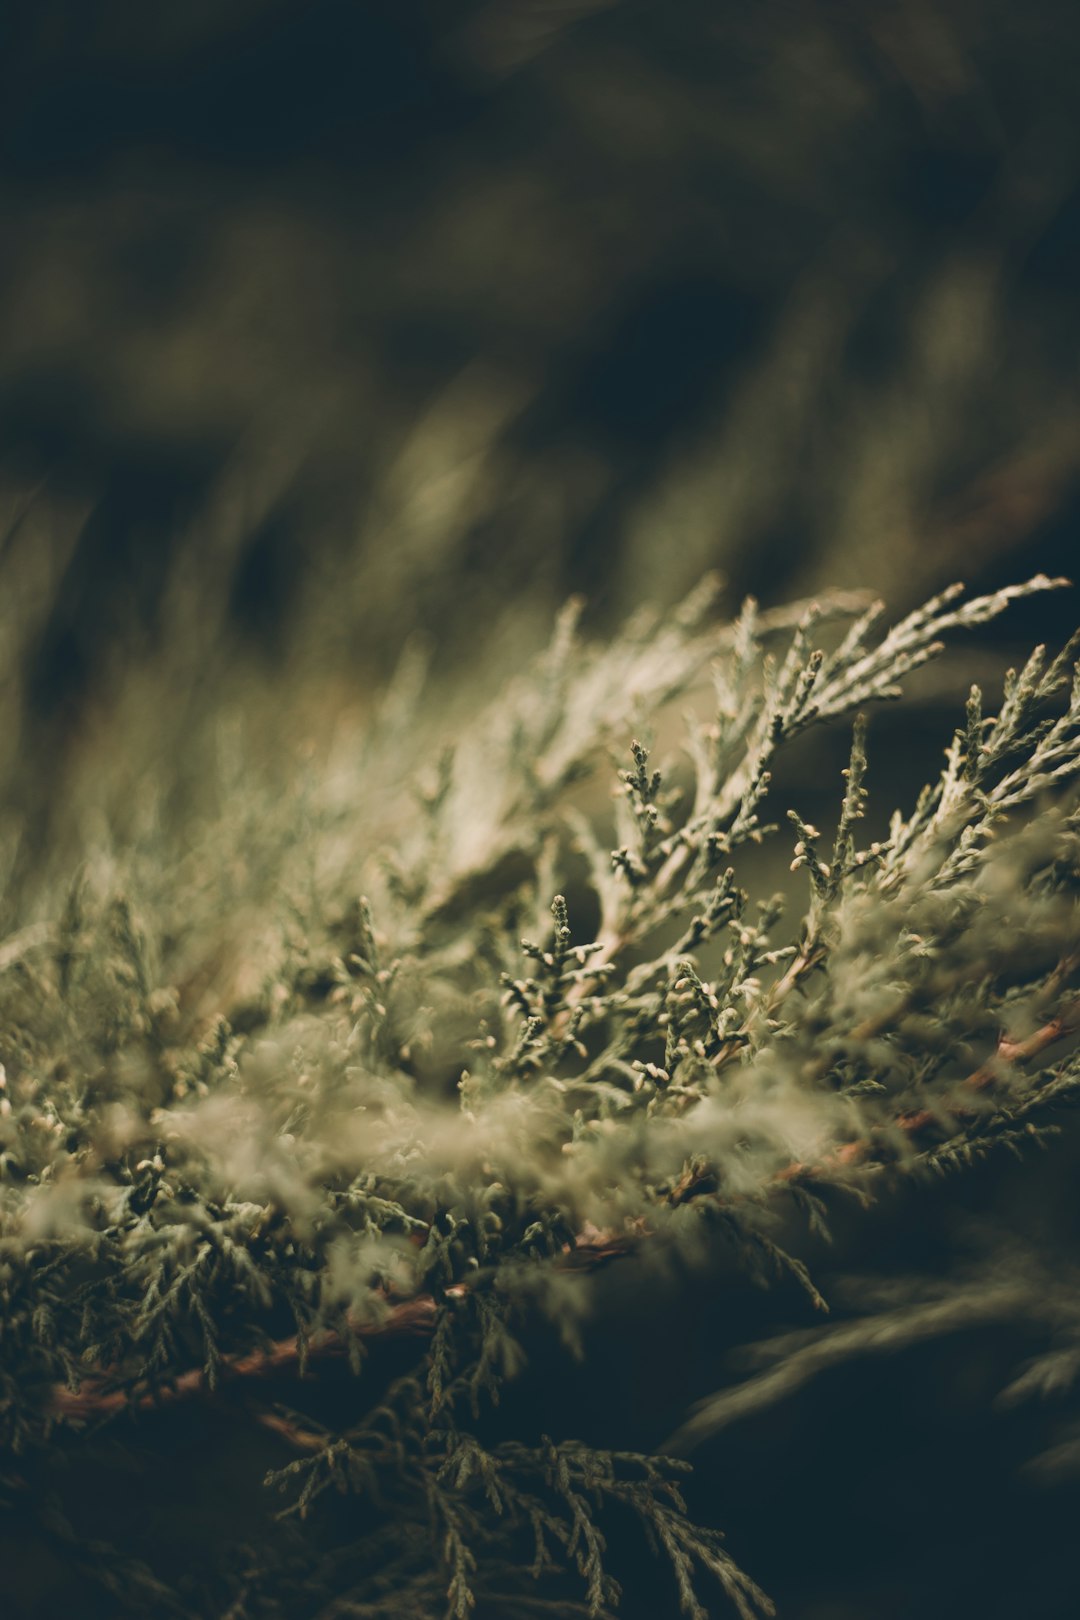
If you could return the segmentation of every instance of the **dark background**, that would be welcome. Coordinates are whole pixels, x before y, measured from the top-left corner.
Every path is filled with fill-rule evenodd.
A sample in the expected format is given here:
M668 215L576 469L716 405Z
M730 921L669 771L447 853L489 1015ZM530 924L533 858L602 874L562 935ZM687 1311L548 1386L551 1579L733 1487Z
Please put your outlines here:
M832 584L880 589L898 612L955 577L982 587L1074 566L1080 515L1080 112L1080 9L1067 0L457 0L185 0L10 0L0 11L0 728L8 912L18 920L45 873L77 854L89 804L120 828L133 784L159 779L182 819L217 715L238 710L267 736L266 769L364 704L412 635L427 636L444 684L488 691L538 639L567 592L587 594L590 629L604 633L640 602L671 602L712 567L726 575L728 610L750 589L769 603ZM1071 1499L1017 1482L1026 1438L988 1426L996 1349L960 1345L940 1364L871 1372L777 1430L763 1429L704 1467L743 1556L793 1620L905 1620L912 1615L1072 1617L1080 1606L1066 1546ZM898 780L944 741L968 675L996 671L1031 639L1064 637L1078 616L1065 592L993 627L940 684L924 687L912 720L880 723Z
M608 630L637 603L671 601L712 567L728 578L727 609L748 589L770 601L830 584L880 589L898 611L953 577L981 586L1070 565L1076 547L1080 414L1075 283L1080 262L1080 20L1063 0L787 0L491 0L222 0L165 7L137 0L11 0L0 12L0 579L3 589L6 770L13 827L59 838L58 806L108 779L121 799L141 770L172 771L227 696L316 730L392 668L410 632L427 632L454 681L499 680L570 590L586 592L594 627ZM997 631L1016 645L1071 629L1076 609L1066 597Z

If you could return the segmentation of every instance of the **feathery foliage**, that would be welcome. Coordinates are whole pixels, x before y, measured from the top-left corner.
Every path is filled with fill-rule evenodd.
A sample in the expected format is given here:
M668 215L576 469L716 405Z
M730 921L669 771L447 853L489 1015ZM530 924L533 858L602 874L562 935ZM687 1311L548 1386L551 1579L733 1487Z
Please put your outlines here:
M268 1473L280 1526L250 1557L172 1577L120 1559L52 1509L48 1524L113 1611L271 1620L274 1616L612 1615L620 1604L618 1538L637 1525L670 1573L672 1604L687 1616L771 1614L770 1601L682 1499L683 1460L515 1430L496 1409L547 1318L573 1343L599 1266L735 1261L753 1277L797 1287L813 1320L828 1311L800 1237L827 1227L834 1188L865 1202L910 1176L953 1173L985 1156L1044 1143L1080 1088L1079 1028L1080 691L1070 647L1009 674L995 713L974 689L939 776L871 840L862 837L873 764L871 711L958 632L1058 583L1043 578L976 600L952 589L881 634L882 607L843 597L777 615L747 605L728 631L710 625L708 590L664 623L642 618L608 648L582 643L568 609L544 660L449 744L424 717L421 681L407 667L345 770L301 783L290 803L263 797L239 772L229 813L164 868L154 843L81 871L63 902L0 946L0 1420L10 1501L50 1478L58 1457L176 1409L221 1400L297 1455ZM1076 1376L1080 1339L1068 1290L1040 1288L1019 1264L1008 1287L973 1277L946 1298L927 1285L905 1302L867 1287L859 1323L802 1327L755 1352L765 1369L691 1415L675 1450L863 1349L1040 1302L1049 1346L1007 1395ZM826 724L851 726L850 758L828 834L775 797L776 764L803 733ZM785 848L804 898L751 892L770 846ZM692 706L684 753L669 760L637 738L659 731L674 699ZM614 825L605 827L589 782L615 753ZM374 1350L393 1343L400 1359L388 1374Z

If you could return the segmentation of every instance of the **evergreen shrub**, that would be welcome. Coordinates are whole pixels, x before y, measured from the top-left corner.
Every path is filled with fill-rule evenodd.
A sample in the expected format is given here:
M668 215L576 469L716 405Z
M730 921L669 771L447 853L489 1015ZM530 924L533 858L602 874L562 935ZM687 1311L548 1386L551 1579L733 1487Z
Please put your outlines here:
M20 1543L4 1554L14 1612L207 1616L240 1620L615 1614L649 1545L661 1573L651 1613L756 1618L773 1607L710 1518L684 1501L694 1444L859 1352L1021 1313L1040 1326L1046 1352L1017 1371L1010 1398L1071 1381L1080 1365L1080 1310L1030 1264L929 1280L905 1297L870 1284L834 1326L811 1259L823 1231L914 1183L1049 1145L1077 1091L1080 694L1072 645L1055 657L1038 648L989 707L974 688L939 777L866 837L873 712L952 635L1060 582L1040 578L977 600L954 588L884 632L882 607L843 597L716 626L708 588L665 619L641 617L611 646L589 645L567 609L546 655L447 743L410 659L347 762L267 796L237 768L221 815L167 859L155 843L89 859L63 898L0 945L0 1424L0 1489ZM659 1454L641 1448L634 1417L601 1445L514 1397L533 1364L583 1344L611 1276L676 1279L688 1302L677 1336L695 1334L694 1290L728 1288L736 1311L747 1278L791 1294L794 1324L749 1352L747 1374L686 1411ZM178 1457L219 1437L233 1458L204 1486L206 1519L229 1516L227 1546L194 1523L163 1553L112 1487L136 1455L137 1496L176 1513ZM851 749L827 832L775 797L777 770L804 732L846 726ZM796 875L781 894L758 892L773 848ZM17 1549L70 1575L12 1572ZM593 789L614 760L614 824ZM669 741L678 704L690 709L681 749Z

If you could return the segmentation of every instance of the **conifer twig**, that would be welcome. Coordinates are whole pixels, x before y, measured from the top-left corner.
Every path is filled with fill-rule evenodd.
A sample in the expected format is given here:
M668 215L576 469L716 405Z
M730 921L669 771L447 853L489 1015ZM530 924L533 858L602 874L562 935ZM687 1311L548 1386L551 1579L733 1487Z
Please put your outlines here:
M107 1370L89 1376L76 1391L63 1384L54 1386L50 1402L51 1413L62 1421L79 1422L112 1416L125 1409L144 1410L212 1393L200 1367L147 1389L113 1387ZM346 1346L340 1334L332 1331L313 1337L303 1348L297 1335L270 1342L265 1348L220 1362L219 1381L228 1383L296 1372L303 1361L341 1356ZM968 1090L983 1091L1001 1080L1001 1066L1025 1063L1080 1030L1080 1000L1073 1000L1069 1007L1021 1041L1002 1035L993 1061L981 1065L960 1082ZM361 1338L428 1336L435 1326L439 1307L433 1295L425 1293L392 1305L382 1316L350 1320L350 1332ZM564 1268L590 1270L633 1253L646 1233L619 1234L592 1229L564 1250L557 1263ZM846 1142L816 1164L794 1162L774 1174L773 1181L783 1183L856 1166L874 1146L870 1138ZM668 1197L673 1206L716 1191L716 1175L705 1167L680 1179ZM937 1122L941 1115L925 1108L897 1116L894 1128L913 1136ZM293 1429L286 1421L261 1412L258 1420L288 1438ZM951 1117L963 1119L967 1112L950 1108ZM463 1293L464 1285L455 1285L450 1293ZM294 1440L302 1448L306 1440Z
M301 1455L276 1475L302 1515L327 1488L392 1497L407 1472L418 1491L401 1524L422 1559L433 1526L437 1544L424 1591L464 1620L506 1545L507 1505L534 1529L537 1563L576 1566L597 1615L616 1589L590 1503L623 1490L627 1460L646 1472L633 1506L669 1554L685 1614L705 1615L693 1591L693 1565L714 1573L744 1620L769 1612L709 1532L695 1531L676 1492L656 1509L664 1460L603 1453L570 1440L539 1453L510 1438L487 1451L474 1424L526 1356L534 1303L558 1313L573 1292L568 1278L640 1252L699 1246L718 1227L754 1276L796 1280L816 1310L828 1307L802 1259L776 1242L774 1216L793 1202L817 1232L830 1213L812 1178L870 1188L906 1166L969 1164L995 1144L1018 1149L1055 1129L1041 1121L1080 1092L1080 1059L1040 1068L1040 1055L1080 1030L1076 975L1080 814L1062 794L1080 770L1080 679L1068 689L1078 641L1007 676L996 717L974 689L941 771L879 842L860 843L870 765L864 713L940 650L942 633L990 620L1014 599L1057 585L1044 577L964 604L953 587L882 635L874 605L824 648L813 643L821 612L803 610L774 658L753 603L721 642L712 719L689 720L687 773L658 768L637 739L616 790L614 851L582 814L574 824L596 919L591 943L577 936L577 899L564 897L567 796L617 734L692 689L710 649L698 616L640 626L608 649L577 646L567 615L542 666L421 779L415 807L383 790L377 751L360 773L401 822L384 862L365 858L331 815L325 870L306 818L278 857L295 893L280 944L255 933L245 949L256 977L198 1042L180 1012L191 949L215 959L185 893L180 916L145 937L130 901L75 885L54 935L22 931L0 946L0 1309L16 1375L0 1381L0 1420L17 1448L43 1442L57 1422L80 1426L222 1394ZM793 919L790 894L754 896L747 847L784 833L766 822L777 753L821 719L853 724L832 848L794 807L794 861L809 893ZM378 1338L404 1340L406 1371L343 1433L277 1403L281 1386ZM972 1069L969 1043L997 1029L996 1053ZM277 1340L259 1336L274 1311L298 1331ZM235 862L238 886L249 866L271 871L260 848ZM360 871L365 895L341 890ZM259 843L254 811L241 836Z

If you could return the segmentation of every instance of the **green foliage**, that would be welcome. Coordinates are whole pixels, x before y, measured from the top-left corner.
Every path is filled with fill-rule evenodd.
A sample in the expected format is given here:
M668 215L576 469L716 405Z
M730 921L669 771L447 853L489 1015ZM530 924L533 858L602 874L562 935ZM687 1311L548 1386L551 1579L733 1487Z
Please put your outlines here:
M25 1460L218 1390L300 1455L269 1475L287 1496L280 1560L239 1562L218 1612L244 1616L613 1614L621 1596L612 1526L639 1524L670 1573L673 1603L694 1619L732 1609L746 1620L772 1609L711 1529L692 1523L678 1485L684 1462L507 1429L498 1401L526 1364L545 1312L573 1344L598 1266L680 1255L697 1267L731 1255L757 1281L795 1285L812 1320L829 1308L799 1246L828 1229L834 1187L865 1201L905 1179L1043 1142L1080 1088L1078 1057L1043 1058L1078 1029L1080 818L1069 780L1080 768L1080 693L1068 650L1009 675L996 717L974 690L939 777L874 840L861 841L873 755L865 713L960 630L1053 583L1044 579L965 604L950 590L879 637L880 607L840 601L764 617L749 603L731 631L710 627L705 593L664 624L641 620L610 648L583 645L568 612L546 659L448 746L402 691L370 727L349 777L301 785L296 804L260 802L254 788L166 871L153 844L124 858L125 882L91 864L45 921L31 921L0 948L0 1306L0 1419L8 1452ZM692 1441L848 1354L1014 1306L1016 1292L975 1281L948 1299L864 1299L865 1323L803 1328L765 1348L766 1370L704 1406L680 1437ZM830 838L789 807L805 905L752 892L760 849L791 843L785 819L770 822L777 762L809 727L850 721L854 735ZM333 1422L305 1392L342 1360L356 1374L361 1408ZM685 757L654 761L632 729L661 733L673 698L692 705ZM609 751L627 749L609 839L588 782ZM139 1613L147 1572L123 1584L110 1553L86 1545L85 1571ZM1021 1375L1013 1393L1075 1369L1074 1346ZM389 1378L371 1371L370 1347L395 1342L406 1364ZM1050 1335L1076 1326L1059 1290L1044 1297ZM158 1585L159 1612L198 1613L189 1593ZM328 1502L340 1494L356 1511L316 1532Z

